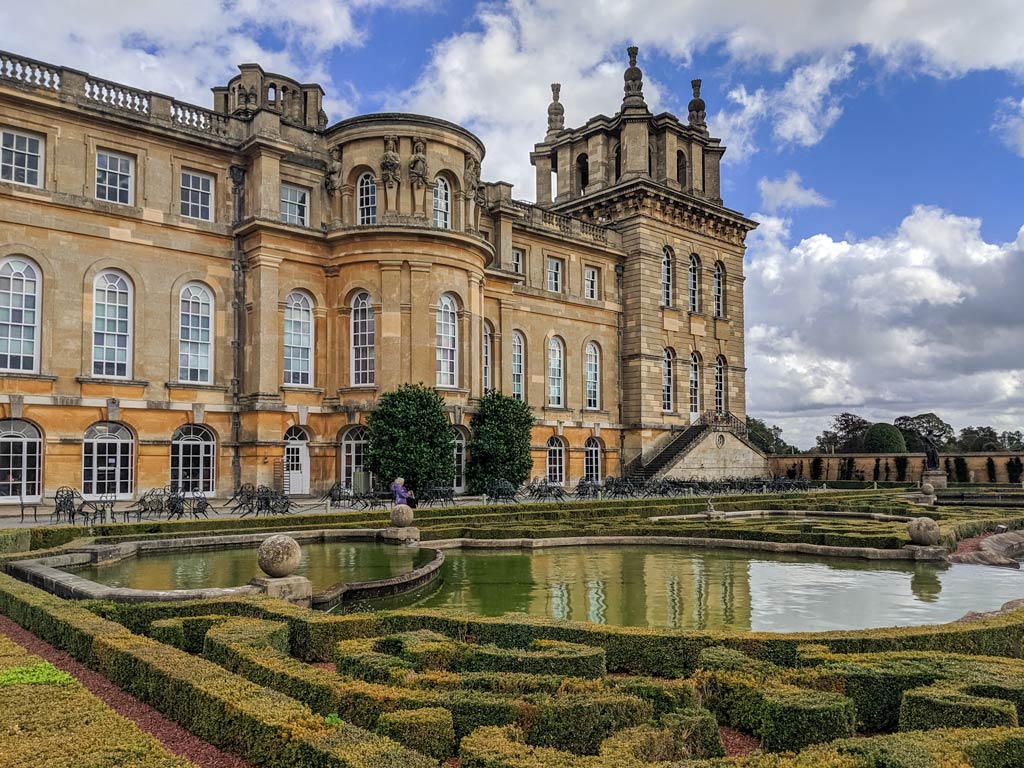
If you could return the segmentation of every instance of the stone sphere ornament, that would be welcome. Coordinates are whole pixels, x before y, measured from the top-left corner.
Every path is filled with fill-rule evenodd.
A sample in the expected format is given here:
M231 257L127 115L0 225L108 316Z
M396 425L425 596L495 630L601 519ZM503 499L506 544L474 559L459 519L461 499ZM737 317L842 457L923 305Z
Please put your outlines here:
M930 496L934 495L935 491L934 486L930 483L924 483L921 487L921 492L923 495Z
M264 573L273 578L280 578L292 575L301 563L301 550L297 540L282 534L275 534L264 540L260 545L257 552L259 566Z
M933 546L938 544L941 539L941 534L938 523L933 519L926 517L919 517L908 523L907 528L908 533L913 544L921 546Z
M390 520L392 527L401 528L408 527L412 524L414 517L412 508L404 504L397 504L391 509Z

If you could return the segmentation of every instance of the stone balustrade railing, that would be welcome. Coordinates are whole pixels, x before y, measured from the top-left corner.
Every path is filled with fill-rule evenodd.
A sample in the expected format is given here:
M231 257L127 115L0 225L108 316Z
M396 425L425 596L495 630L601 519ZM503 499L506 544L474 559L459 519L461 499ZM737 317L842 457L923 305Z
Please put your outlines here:
M24 57L0 51L0 80L10 81L25 87L39 88L59 92L61 84L60 68Z
M179 126L221 137L227 137L230 132L230 117L215 112L178 101L172 101L170 107L171 122Z
M87 76L84 85L84 93L85 99L103 104L114 109L145 115L150 115L151 99L147 93L114 83Z
M578 219L549 211L525 201L514 200L510 201L512 207L524 213L524 222L534 226L559 232L566 235L590 239L604 243L609 242L609 229L602 226L583 222Z

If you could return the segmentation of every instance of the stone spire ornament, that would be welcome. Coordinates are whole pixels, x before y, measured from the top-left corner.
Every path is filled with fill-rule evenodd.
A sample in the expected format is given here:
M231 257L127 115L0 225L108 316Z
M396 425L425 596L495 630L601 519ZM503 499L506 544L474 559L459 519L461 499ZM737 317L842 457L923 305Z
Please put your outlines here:
M548 140L555 136L564 129L564 107L559 101L561 84L557 83L551 84L552 100L548 108L548 127L545 139Z
M643 97L642 88L642 71L637 65L638 46L630 46L627 50L629 58L629 66L624 73L624 92L623 107L636 107L647 108Z
M693 97L689 103L688 108L688 122L690 127L706 135L708 131L705 119L706 117L706 105L700 94L702 79L695 79L690 82L693 90Z

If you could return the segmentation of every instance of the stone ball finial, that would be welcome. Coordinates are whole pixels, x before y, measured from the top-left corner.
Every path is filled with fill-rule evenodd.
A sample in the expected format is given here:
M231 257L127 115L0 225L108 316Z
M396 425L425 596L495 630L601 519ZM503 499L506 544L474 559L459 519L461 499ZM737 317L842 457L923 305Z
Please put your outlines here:
M930 496L934 495L935 491L934 486L930 483L924 483L921 487L921 493L924 495Z
M273 578L281 578L291 575L297 569L301 562L301 550L297 541L289 536L281 534L275 534L265 539L260 545L257 552L259 566L264 573Z
M941 533L938 523L933 519L926 517L920 517L914 519L907 524L907 531L913 544L921 546L933 546L938 544L941 539Z
M629 65L624 73L624 97L623 101L625 106L646 107L643 97L642 86L642 70L636 65L638 50L637 46L630 46L627 50L629 57Z
M409 506L404 504L397 504L391 509L390 520L392 527L401 528L409 527L412 524L414 517L413 509Z
M548 108L548 127L547 138L553 137L553 136L564 129L564 107L559 101L561 84L557 83L551 84L552 100Z

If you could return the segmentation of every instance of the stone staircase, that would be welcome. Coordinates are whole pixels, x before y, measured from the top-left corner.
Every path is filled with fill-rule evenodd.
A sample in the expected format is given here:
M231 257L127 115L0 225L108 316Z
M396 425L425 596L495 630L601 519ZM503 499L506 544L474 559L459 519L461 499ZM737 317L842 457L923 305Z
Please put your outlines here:
M627 469L626 475L628 479L639 482L649 480L669 466L679 457L685 453L698 439L711 428L706 424L697 423L691 426L681 432L668 443L664 448L644 464L641 459L634 462Z

